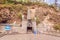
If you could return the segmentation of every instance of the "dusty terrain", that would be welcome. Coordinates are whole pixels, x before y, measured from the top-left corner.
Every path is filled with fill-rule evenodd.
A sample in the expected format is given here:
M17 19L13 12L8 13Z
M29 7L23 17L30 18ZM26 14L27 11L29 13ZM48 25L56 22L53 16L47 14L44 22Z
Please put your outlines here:
M6 35L0 38L0 40L60 40L60 38L55 36L48 35L42 34L17 34L15 35Z

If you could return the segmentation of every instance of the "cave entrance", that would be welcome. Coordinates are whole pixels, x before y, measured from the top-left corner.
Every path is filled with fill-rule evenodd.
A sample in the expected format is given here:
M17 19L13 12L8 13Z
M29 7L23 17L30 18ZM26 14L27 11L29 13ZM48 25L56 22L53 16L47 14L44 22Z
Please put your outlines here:
M0 23L7 23L7 20L5 20Z
M27 27L27 33L33 33L33 27Z
M32 23L31 19L29 19L27 25L27 33L33 33L33 30Z

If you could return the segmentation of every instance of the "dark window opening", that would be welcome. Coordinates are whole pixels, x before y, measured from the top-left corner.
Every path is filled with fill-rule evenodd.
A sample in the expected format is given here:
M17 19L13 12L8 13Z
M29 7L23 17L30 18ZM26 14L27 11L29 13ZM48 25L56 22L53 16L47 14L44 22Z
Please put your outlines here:
M33 31L32 27L27 27L27 32L33 32Z

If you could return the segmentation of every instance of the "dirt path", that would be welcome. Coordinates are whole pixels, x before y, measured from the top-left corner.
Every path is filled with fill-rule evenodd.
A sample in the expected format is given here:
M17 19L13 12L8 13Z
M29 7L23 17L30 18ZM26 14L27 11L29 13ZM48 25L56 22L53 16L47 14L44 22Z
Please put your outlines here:
M35 34L37 35L33 34L17 34L15 35L8 35L4 36L1 38L0 39L1 40L60 40L60 38L58 37L53 36L49 35L41 34Z

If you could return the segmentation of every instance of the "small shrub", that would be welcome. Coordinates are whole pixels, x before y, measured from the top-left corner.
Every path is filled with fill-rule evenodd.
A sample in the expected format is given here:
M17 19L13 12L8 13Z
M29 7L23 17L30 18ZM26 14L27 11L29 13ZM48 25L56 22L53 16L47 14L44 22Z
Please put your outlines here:
M41 22L40 21L38 17L36 17L36 21L37 25Z
M17 15L22 21L22 15L23 14L19 13Z
M60 30L60 25L59 24L55 24L53 28L56 30Z

